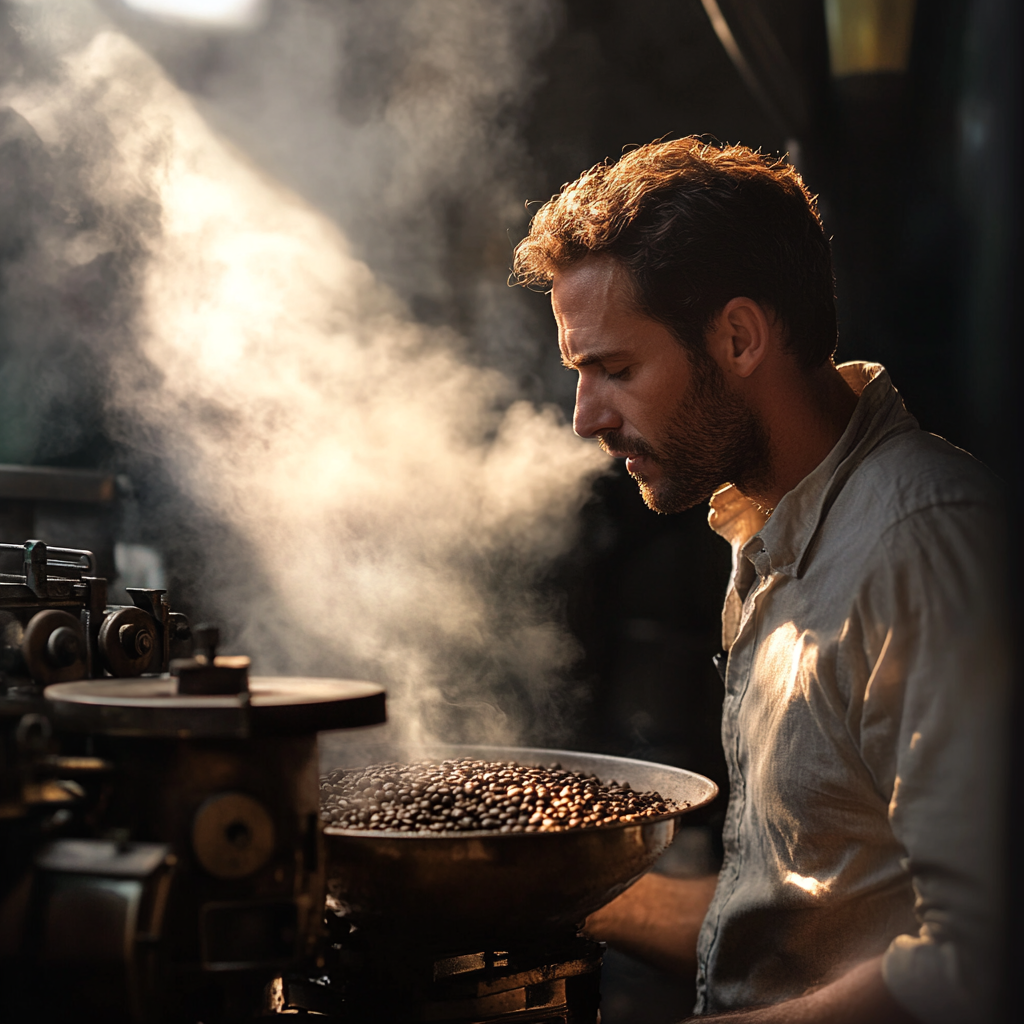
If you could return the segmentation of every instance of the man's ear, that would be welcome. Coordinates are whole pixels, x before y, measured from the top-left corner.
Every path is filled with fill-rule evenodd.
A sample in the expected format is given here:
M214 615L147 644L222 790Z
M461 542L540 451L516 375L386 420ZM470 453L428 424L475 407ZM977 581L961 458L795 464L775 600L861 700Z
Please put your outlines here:
M743 297L738 297L729 301L715 317L707 336L707 350L725 373L744 378L749 377L765 359L771 342L772 323L763 307L753 300Z

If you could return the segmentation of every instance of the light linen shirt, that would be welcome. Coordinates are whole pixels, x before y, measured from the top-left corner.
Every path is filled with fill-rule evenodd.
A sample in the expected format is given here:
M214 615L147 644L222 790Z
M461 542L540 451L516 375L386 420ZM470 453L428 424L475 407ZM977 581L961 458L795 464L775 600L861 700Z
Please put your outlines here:
M997 975L1007 668L998 567L1003 559L1000 490L980 462L920 428L878 364L850 363L839 368L860 398L848 428L827 458L783 499L768 518L731 485L713 496L710 523L733 547L735 565L723 611L723 640L727 655L722 734L732 788L724 827L725 861L698 943L698 1014L782 1001L837 978L858 962L883 953L883 979L895 999L925 1024L988 1023Z

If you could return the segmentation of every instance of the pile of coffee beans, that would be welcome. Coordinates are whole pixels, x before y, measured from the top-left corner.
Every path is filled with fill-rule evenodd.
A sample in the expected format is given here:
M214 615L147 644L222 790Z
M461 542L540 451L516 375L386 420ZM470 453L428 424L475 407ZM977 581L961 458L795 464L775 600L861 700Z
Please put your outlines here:
M321 816L326 824L346 829L447 832L455 831L544 832L592 828L623 822L638 822L680 809L654 792L635 792L627 783L603 783L595 776L563 769L557 764L542 768L465 758L409 764L383 763L356 770L338 769L321 778Z

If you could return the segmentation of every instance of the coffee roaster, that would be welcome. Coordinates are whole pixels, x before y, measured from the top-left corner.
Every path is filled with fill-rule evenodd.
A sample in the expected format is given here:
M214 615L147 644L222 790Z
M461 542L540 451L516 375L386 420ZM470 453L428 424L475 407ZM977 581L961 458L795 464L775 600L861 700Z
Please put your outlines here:
M131 590L132 606L110 606L90 552L29 542L0 549L20 558L22 571L0 576L3 656L0 732L3 772L0 817L4 872L0 911L0 956L5 1019L136 1021L247 1021L262 1013L270 984L284 971L318 971L324 944L324 872L318 802L316 733L384 721L384 691L372 683L343 680L250 677L247 658L217 657L215 628L191 629L184 615L171 611L160 590Z
M476 758L548 767L555 760L562 768L608 779L628 780L637 790L657 791L676 807L658 818L583 830L532 833L364 831L327 826L325 833L330 936L327 968L318 979L282 977L280 1005L325 1013L340 1021L425 1022L429 1021L519 1024L596 1024L602 949L577 933L586 915L614 898L651 867L676 836L684 815L715 798L715 783L690 771L628 759L566 751L507 747L437 746L402 752L407 759ZM326 768L344 758L344 743L333 738L326 742L322 760Z
M376 684L349 680L252 677L247 658L219 656L217 629L192 625L157 590L131 589L131 606L110 605L91 552L30 542L0 548L11 570L0 577L0 769L0 1002L5 1020L235 1024L277 1014L314 1013L338 1024L457 1024L596 1024L602 948L577 933L582 920L645 872L676 836L682 815L714 798L715 784L690 772L617 758L520 748L423 748L417 758L473 757L566 768L660 792L675 808L653 819L558 833L348 831L321 823L319 770L343 764L349 743L336 731L319 752L317 733L383 722L385 694Z

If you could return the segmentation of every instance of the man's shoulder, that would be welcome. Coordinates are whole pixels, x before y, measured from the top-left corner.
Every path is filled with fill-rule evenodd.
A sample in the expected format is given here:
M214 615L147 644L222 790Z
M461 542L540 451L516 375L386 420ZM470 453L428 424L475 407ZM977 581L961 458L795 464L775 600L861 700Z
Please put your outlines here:
M844 486L841 500L847 505L860 506L872 530L882 530L918 513L951 506L978 505L998 510L1002 503L1002 485L996 476L976 458L942 438L917 428L898 431L885 437L863 456Z
M978 607L988 607L989 596L1000 591L1006 536L1005 506L1000 480L977 459L941 438L916 428L888 434L860 458L826 512L804 570L832 593L871 594L876 608L906 609L907 602L946 601L949 607L961 607L968 594Z

